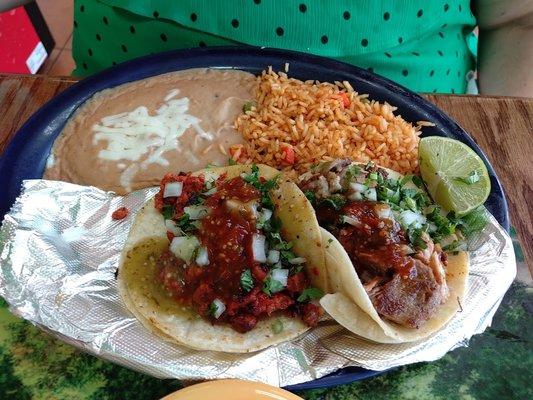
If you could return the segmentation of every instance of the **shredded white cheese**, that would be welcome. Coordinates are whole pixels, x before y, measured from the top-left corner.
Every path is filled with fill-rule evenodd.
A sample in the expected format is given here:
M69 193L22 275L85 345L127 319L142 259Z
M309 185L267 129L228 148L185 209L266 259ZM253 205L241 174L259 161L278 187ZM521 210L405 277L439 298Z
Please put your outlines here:
M153 164L168 166L169 162L163 155L166 151L179 149L178 139L188 128L192 127L199 137L209 141L213 140L213 135L200 127L200 119L188 113L189 101L187 97L175 99L179 92L178 88L169 91L164 99L164 103L157 109L153 115L149 113L148 107L143 106L137 107L135 110L105 117L101 119L100 123L94 125L92 129L94 133L93 140L94 145L103 140L107 142L106 147L99 152L98 157L109 161L127 160L140 163L131 165L122 172L121 179L121 185L128 189L135 174L141 169L146 169L148 165Z

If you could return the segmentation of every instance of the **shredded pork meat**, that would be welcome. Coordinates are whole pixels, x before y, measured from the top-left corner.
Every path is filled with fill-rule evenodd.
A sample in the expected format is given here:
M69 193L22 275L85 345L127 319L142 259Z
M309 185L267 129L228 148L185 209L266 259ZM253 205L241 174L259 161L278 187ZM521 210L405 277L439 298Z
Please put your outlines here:
M439 245L434 243L427 233L422 235L421 239L425 244L425 248L414 251L406 232L394 218L388 204L362 199L354 200L353 188L362 181L360 177L356 177L350 182L346 182L345 178L350 164L349 160L335 160L301 176L299 183L302 190L314 192L316 200L314 205L320 225L329 230L340 242L346 250L363 285L378 313L384 318L410 328L419 328L437 312L439 306L446 301L449 295L446 279L446 256ZM346 200L342 207L336 210L329 204L321 200L340 193ZM379 173L386 174L384 170L373 169Z

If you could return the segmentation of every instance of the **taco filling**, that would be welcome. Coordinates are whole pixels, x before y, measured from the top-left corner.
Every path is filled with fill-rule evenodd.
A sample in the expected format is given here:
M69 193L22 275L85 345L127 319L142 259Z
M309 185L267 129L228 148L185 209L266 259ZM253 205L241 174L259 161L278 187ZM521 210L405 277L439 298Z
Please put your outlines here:
M447 255L436 241L452 243L456 240L455 225L442 214L438 206L432 205L426 194L417 187L417 178L413 176L389 176L391 172L369 163L365 166L353 164L348 160L338 160L318 166L299 178L299 185L313 204L320 225L328 230L340 243L348 255L362 284L376 311L383 318L408 328L418 328L435 315L440 305L446 302L450 294L446 280Z
M236 331L242 333L251 331L260 320L278 313L301 319L309 326L316 326L322 310L311 301L321 296L322 292L311 286L305 271L306 259L295 255L292 250L292 243L283 239L281 222L274 214L274 205L269 194L277 185L276 179L267 180L259 176L258 168L254 167L250 173L228 179L224 173L214 180L206 180L203 175L195 176L188 174L167 174L161 182L159 191L155 198L155 207L164 217L170 246L157 259L157 279L162 290L175 301L191 308L203 318L214 324L228 324Z

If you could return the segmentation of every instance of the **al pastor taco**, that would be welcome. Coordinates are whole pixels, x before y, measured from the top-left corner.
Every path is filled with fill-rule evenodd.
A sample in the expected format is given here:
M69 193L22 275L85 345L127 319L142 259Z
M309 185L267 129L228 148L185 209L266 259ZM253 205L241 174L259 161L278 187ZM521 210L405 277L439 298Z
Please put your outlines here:
M443 326L461 307L460 303L464 295L468 268L468 255L464 252L446 253L442 247L456 242L455 224L429 199L416 176L403 176L394 171L378 167L371 163L365 165L353 163L348 160L336 160L321 164L299 177L298 184L314 206L322 232L331 293L321 298L321 304L328 313L345 327L358 335L377 342L389 343L415 341L427 337Z
M310 203L294 183L282 182L278 179L279 171L262 165L210 168L191 174L167 174L161 182L159 192L136 216L121 258L118 277L120 293L130 311L151 330L183 345L197 349L240 353L254 351L294 338L316 324L322 312L317 300L327 288L324 251L322 246L321 233Z

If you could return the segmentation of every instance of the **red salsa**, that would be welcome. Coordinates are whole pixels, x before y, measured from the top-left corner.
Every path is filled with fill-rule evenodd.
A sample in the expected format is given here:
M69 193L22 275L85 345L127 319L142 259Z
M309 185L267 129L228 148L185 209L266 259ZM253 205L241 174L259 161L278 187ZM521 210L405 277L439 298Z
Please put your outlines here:
M344 224L337 234L339 240L354 262L358 273L363 273L366 268L380 275L390 275L397 272L402 276L408 276L412 265L412 259L405 255L405 248L408 244L405 233L397 222L392 219L382 219L377 215L376 207L380 207L379 203L368 201L355 201L347 203L340 212L358 222L354 225Z
M121 220L127 217L129 213L129 212L128 208L124 207L120 207L112 213L112 219L117 220Z
M173 245L158 260L159 280L172 297L182 304L189 306L213 323L228 323L238 332L244 333L253 329L259 320L276 312L282 312L294 317L299 317L310 326L316 325L322 310L316 305L301 298L302 292L309 287L309 281L302 268L286 262L287 268L280 262L276 268L289 269L285 282L272 282L274 266L270 263L257 261L258 257L254 252L263 252L272 245L290 247L286 242L269 242L270 235L264 224L270 226L270 220L266 222L260 219L265 215L273 215L262 204L261 180L256 181L257 188L241 177L228 179L223 175L214 182L208 182L201 176L167 174L161 182L160 192L156 195L156 208L176 224L177 229L169 233L169 239L181 240L182 236L195 236L198 245L189 261L172 251ZM181 194L175 197L164 197L165 185L170 182L183 182ZM205 215L191 222L192 210L205 209ZM254 248L254 237L265 237L264 248ZM263 226L259 230L257 222L261 220Z

